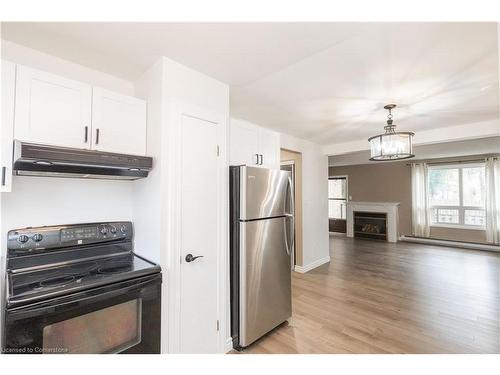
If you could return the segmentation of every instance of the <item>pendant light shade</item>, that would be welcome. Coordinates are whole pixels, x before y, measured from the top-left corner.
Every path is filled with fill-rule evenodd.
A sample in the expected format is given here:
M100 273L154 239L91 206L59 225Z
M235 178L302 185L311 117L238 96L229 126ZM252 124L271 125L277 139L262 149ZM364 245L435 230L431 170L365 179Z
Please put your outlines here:
M396 132L393 123L391 110L397 106L394 104L389 104L383 107L389 111L387 124L384 128L386 133L371 137L367 140L370 142L370 161L385 161L406 159L414 157L412 146L412 140L415 133L409 132Z

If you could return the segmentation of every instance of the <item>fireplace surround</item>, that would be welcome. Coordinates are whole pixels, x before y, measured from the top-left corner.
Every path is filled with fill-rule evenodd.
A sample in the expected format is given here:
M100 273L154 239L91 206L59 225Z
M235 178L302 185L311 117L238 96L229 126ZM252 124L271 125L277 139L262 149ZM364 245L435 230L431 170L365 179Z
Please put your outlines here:
M398 214L399 202L363 202L349 201L347 204L347 237L376 238L390 242L397 242L398 238ZM355 213L358 217L358 222L361 222L362 224L355 225ZM381 235L383 231L386 235ZM385 230L383 227L385 223Z

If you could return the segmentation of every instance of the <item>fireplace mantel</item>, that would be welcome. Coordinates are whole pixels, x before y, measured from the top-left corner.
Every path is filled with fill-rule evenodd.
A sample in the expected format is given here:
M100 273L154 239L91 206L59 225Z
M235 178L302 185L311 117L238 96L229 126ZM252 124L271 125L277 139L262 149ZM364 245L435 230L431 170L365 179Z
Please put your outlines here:
M386 213L387 217L387 238L388 242L397 242L398 234L398 210L400 203L398 202L359 202L351 201L347 203L347 213L346 217L347 221L347 237L354 237L354 211Z

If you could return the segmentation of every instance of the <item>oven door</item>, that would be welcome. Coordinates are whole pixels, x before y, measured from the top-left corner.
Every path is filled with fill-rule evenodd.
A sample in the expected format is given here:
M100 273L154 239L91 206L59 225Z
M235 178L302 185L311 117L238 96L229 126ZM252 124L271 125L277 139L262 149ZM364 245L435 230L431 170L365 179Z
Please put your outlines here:
M4 353L160 353L161 289L161 273L147 276L44 301L7 310L5 320Z

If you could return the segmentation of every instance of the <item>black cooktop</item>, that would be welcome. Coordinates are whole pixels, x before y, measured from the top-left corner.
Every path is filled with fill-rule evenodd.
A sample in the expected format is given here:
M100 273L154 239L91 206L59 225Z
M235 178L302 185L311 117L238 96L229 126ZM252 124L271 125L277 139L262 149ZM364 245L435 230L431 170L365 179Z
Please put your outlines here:
M74 292L150 274L160 272L160 267L132 253L99 259L84 261L40 269L33 269L24 271L8 272L9 288L7 302L8 307Z
M160 272L159 266L135 254L133 250L133 227L131 222L101 222L93 223L21 228L9 231L7 241L7 307L10 308L59 296Z

